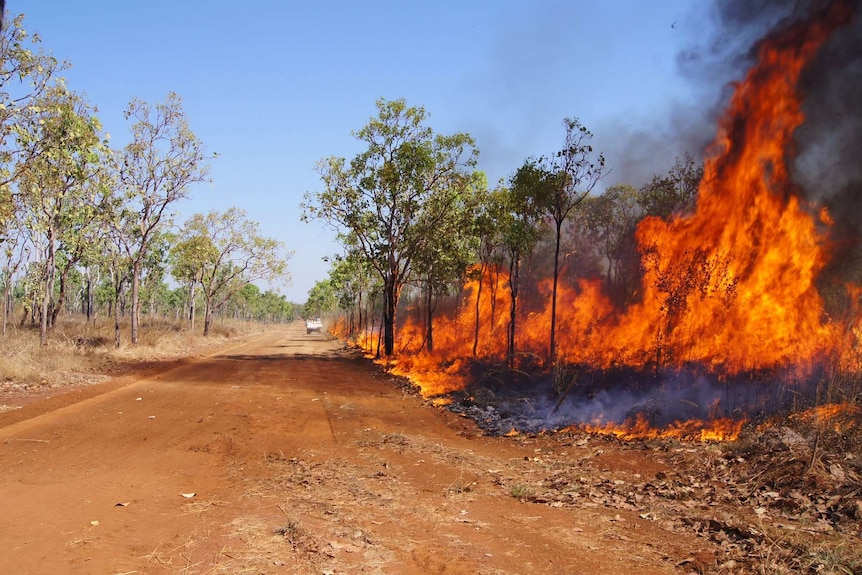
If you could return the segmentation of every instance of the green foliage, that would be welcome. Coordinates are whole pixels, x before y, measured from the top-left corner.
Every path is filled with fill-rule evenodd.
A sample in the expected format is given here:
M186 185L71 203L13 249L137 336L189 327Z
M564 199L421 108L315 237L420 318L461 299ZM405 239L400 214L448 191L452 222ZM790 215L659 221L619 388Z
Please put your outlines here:
M697 164L691 155L687 154L680 158L676 158L675 163L666 175L661 176L655 175L650 182L641 188L640 193L641 197L640 202L646 214L666 218L676 213L688 213L695 208L698 187L703 176L703 164Z
M223 213L212 211L205 215L196 213L186 223L181 234L181 240L173 252L175 279L201 285L205 304L205 320L204 335L208 334L213 313L229 302L232 296L254 281L273 282L289 278L287 271L287 262L292 254L285 252L283 243L261 235L258 223L248 219L245 211L238 208L231 208Z
M319 162L317 167L325 188L317 193L306 193L302 207L304 220L321 219L351 238L355 246L384 283L384 328L385 354L393 354L395 313L402 288L410 280L415 259L428 245L455 205L474 182L472 172L478 155L471 137L463 132L450 135L436 134L427 124L428 115L423 107L408 107L403 99L391 101L380 99L377 103L378 115L354 135L366 147L349 162L343 158L332 157Z
M131 300L132 308L131 335L132 343L137 343L140 283L144 262L148 255L154 234L170 220L169 206L189 196L192 184L204 182L209 175L203 144L190 129L180 98L176 93L169 92L164 102L154 106L136 98L132 99L125 112L126 119L131 121L132 141L116 156L117 180L125 200L124 221L116 228L121 232L119 237L132 264L132 285Z
M47 345L47 330L55 319L65 298L66 278L73 265L91 248L98 229L93 218L97 208L90 185L91 179L100 166L102 145L99 138L100 124L81 97L67 91L62 85L49 88L34 101L38 111L30 115L27 122L16 126L16 142L21 151L16 169L18 177L19 205L24 214L24 222L45 261L43 281L47 288L43 295L41 314L41 343ZM58 271L56 267L58 244L62 247L64 265L60 271L60 293L57 304L51 309L54 281Z
M303 316L307 318L315 318L323 316L338 309L338 299L334 285L330 280L320 280L309 290L307 302L304 305Z

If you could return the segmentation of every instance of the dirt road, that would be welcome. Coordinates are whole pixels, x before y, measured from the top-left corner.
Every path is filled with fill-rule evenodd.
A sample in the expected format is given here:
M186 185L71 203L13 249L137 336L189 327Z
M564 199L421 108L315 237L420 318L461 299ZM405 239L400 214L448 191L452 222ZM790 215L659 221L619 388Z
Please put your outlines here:
M521 438L490 438L479 435L473 424L406 392L375 368L322 335L307 335L301 323L234 342L206 356L188 359L160 372L126 377L0 415L0 574L274 573L465 573L510 574L523 573L677 573L679 560L697 549L697 540L667 533L637 514L590 504L575 508L523 501L518 497L529 489L532 464L546 455L591 460L582 473L612 465L636 474L660 472L650 460L629 452L624 460L603 459L591 446Z

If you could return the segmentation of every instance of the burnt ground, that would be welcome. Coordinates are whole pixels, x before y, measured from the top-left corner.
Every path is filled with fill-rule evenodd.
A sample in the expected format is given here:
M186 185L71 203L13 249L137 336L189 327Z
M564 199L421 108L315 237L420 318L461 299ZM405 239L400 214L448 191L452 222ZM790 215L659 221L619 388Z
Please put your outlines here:
M0 415L0 573L405 573L830 573L862 572L862 501L860 455L853 433L859 414L849 414L837 428L796 420L746 432L738 442L726 444L661 441L624 442L610 437L571 432L504 437L486 435L472 420L429 403L340 344L295 325L233 342L203 355L38 398L0 397L0 405L23 404Z

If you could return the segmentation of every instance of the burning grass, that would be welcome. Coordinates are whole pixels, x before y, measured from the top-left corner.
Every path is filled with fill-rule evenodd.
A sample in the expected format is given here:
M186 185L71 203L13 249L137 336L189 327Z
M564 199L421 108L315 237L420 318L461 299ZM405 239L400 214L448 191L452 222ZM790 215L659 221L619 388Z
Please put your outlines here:
M426 397L451 397L449 408L474 418L489 433L502 434L515 430L532 433L569 427L632 439L667 437L720 441L737 438L746 422L761 423L772 414L805 410L822 403L858 403L862 395L860 359L860 286L847 285L848 314L842 321L832 320L818 286L832 258L834 220L825 207L808 202L793 179L794 133L806 121L798 82L830 35L854 18L855 3L836 0L771 34L756 45L756 62L736 86L705 159L694 211L663 218L649 216L640 220L634 233L640 255L640 284L628 306L613 304L600 278L564 279L552 297L551 280L533 277L529 286L517 285L520 275L481 268L465 286L452 313L439 313L433 324L433 351L427 345L429 328L411 312L400 327L395 347L400 353L386 364L390 372L411 379ZM359 344L367 351L374 351L375 334L365 332Z

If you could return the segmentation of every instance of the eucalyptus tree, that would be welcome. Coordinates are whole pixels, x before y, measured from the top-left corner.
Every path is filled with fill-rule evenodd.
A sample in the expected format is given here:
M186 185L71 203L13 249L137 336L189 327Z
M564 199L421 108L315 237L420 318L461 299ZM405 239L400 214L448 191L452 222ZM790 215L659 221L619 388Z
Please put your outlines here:
M3 266L0 272L0 281L2 281L2 300L3 304L2 319L2 335L7 334L8 319L13 311L13 285L20 268L28 262L30 255L30 248L28 244L28 236L22 224L18 224L8 227L6 235L2 244Z
M510 310L507 334L507 365L511 368L515 366L516 348L516 326L519 304L520 276L521 264L524 257L530 254L535 247L543 231L542 210L542 197L535 193L543 183L546 173L528 161L510 179L510 185L503 193L504 208L500 214L501 236L509 264L508 280L510 295Z
M17 135L37 115L42 113L38 100L49 90L57 86L57 73L67 66L41 49L41 40L38 35L28 33L24 28L24 15L19 15L10 21L4 22L0 36L0 243L4 243L9 232L9 224L13 222L17 200L14 196L15 187L20 175L20 169L26 165L22 158L27 152L31 158L37 143L32 141L28 150L23 149Z
M130 103L125 112L126 119L131 121L132 141L120 152L117 161L119 183L131 208L125 212L133 218L122 227L131 232L125 236L124 247L132 264L131 287L131 343L138 343L141 276L153 240L157 233L172 218L169 208L177 202L188 197L194 184L205 181L208 176L207 157L203 145L190 128L179 95L169 91L164 102L154 105L135 98Z
M678 213L688 213L694 210L696 204L698 187L703 176L703 166L699 163L688 153L683 156L676 158L674 164L665 175L654 175L651 181L640 189L640 203L646 214L666 218Z
M182 233L171 249L171 274L174 279L186 286L186 297L188 308L186 316L191 330L194 330L196 307L196 288L203 280L203 276L207 262L217 260L218 252L216 247L208 236L201 234L193 233L190 235Z
M233 207L222 213L212 211L205 215L196 213L185 223L181 236L186 242L195 237L203 238L197 242L205 248L198 252L186 252L190 256L200 257L196 264L200 269L192 275L198 274L205 306L204 319L204 336L209 335L213 314L228 302L232 296L249 284L259 280L271 283L289 279L286 265L293 252L286 252L283 242L262 235L257 222L248 219L245 210ZM195 263L181 260L180 265L190 269L195 267Z
M425 212L429 214L444 213L443 217L439 219L434 227L433 232L419 248L414 259L414 266L416 281L420 286L424 301L422 306L425 316L425 333L423 344L429 351L433 351L433 316L440 298L454 287L461 288L468 274L470 265L475 261L475 255L479 245L479 239L471 227L474 216L487 188L487 179L484 172L473 172L473 182L468 186L453 201L448 198L449 191L441 198L433 193L426 202L430 206L441 199L449 203L445 211L432 208Z
M307 299L303 307L303 314L305 318L316 318L337 310L339 304L336 289L331 278L327 278L316 282L309 291Z
M17 138L22 149L27 151L20 159L18 188L26 208L26 224L35 238L39 237L45 263L41 306L40 339L42 346L47 345L47 331L56 315L50 307L56 277L57 249L60 241L66 246L65 267L61 284L64 289L67 272L83 254L89 235L87 229L93 225L95 206L88 183L100 167L100 124L81 97L68 91L62 85L45 92L35 103L39 111L31 116L29 121L17 129ZM57 305L61 305L65 294L62 290Z
M472 352L473 356L478 355L481 321L481 304L486 273L489 275L491 321L489 337L493 338L494 320L496 313L497 288L501 269L504 264L504 236L509 204L508 191L501 180L493 190L483 189L477 199L476 209L468 226L469 234L477 240L476 253L478 265L468 272L468 278L477 280L475 300L475 319Z
M606 284L613 300L618 304L624 304L632 297L639 273L639 256L634 235L635 229L644 214L639 192L630 185L617 185L609 188L602 194L587 199L583 204L577 218L575 233L581 232L585 236L595 255L603 260Z
M466 132L449 135L436 134L427 124L428 114L423 107L409 107L404 99L389 101L381 98L375 103L379 114L353 136L366 147L349 162L343 157L331 157L320 161L316 167L325 187L317 193L306 193L302 206L304 220L315 218L324 220L342 232L351 232L365 257L382 280L384 305L383 318L384 354L393 355L397 305L402 289L411 276L412 264L418 252L428 243L450 208L472 181L471 173L476 164L478 154L472 138Z
M567 118L562 122L566 132L563 148L550 157L543 157L535 162L538 178L533 184L535 193L541 196L541 204L546 214L550 216L554 224L555 241L549 355L549 361L554 362L556 358L556 319L557 297L560 263L560 252L563 224L571 213L595 187L604 174L605 160L601 153L596 156L590 141L594 135L575 118Z
M364 311L364 307L367 306L374 282L373 270L368 262L363 258L361 253L348 238L342 238L347 248L345 255L338 255L333 258L329 274L331 283L334 288L340 309L347 313L347 332L351 334L363 329L371 311Z

